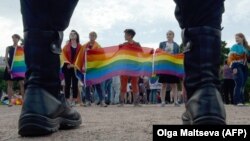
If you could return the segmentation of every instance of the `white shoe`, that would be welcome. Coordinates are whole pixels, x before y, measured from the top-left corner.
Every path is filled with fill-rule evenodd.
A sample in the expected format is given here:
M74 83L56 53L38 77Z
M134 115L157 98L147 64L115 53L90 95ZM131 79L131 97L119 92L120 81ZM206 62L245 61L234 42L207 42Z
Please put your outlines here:
M165 107L166 103L164 102L162 102L161 105L161 107Z
M91 106L91 102L87 101L84 105L84 107L90 107Z
M107 105L103 100L100 104L101 107L107 107Z
M244 106L244 104L242 103L238 103L237 106Z
M174 105L176 107L180 107L180 106L179 102L175 102Z
M71 102L71 107L76 107L76 102L74 101Z
M117 107L124 107L124 103L122 102L120 103L118 103Z

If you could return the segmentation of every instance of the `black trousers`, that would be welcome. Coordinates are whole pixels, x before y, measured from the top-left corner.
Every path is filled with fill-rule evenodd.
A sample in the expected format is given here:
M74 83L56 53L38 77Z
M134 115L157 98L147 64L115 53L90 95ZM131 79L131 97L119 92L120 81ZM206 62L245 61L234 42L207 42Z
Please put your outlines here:
M176 7L175 14L177 19L179 23L181 28L187 28L203 26L207 26L219 29L221 29L222 15L222 14L224 11L224 0L174 0L176 3Z
M59 31L63 31L68 27L70 20L71 17L75 7L77 4L78 0L28 0L20 0L21 4L21 11L23 16L24 30L24 31L37 30L44 30L49 31L47 30Z
M71 85L72 83L73 98L77 98L78 94L78 80L75 75L74 69L65 69L64 73L65 81L65 96L67 99L71 97L70 96Z
M233 79L224 79L223 82L223 88L224 100L226 104L234 104L233 99L234 94L235 82Z
M174 0L176 4L175 16L179 23L181 28L184 29L182 34L185 47L184 51L185 55L184 59L185 77L184 83L187 91L187 98L189 99L194 93L198 89L204 86L214 86L219 88L220 84L218 75L217 71L219 70L219 59L221 51L220 52L221 39L220 34L222 18L222 15L224 11L224 0Z
M60 61L59 57L60 51L61 41L63 37L62 31L63 31L69 26L70 19L78 0L20 0L22 17L23 19L23 24L25 35L24 47L25 53L25 60L27 67L26 78L27 80L25 84L26 88L33 87L39 87L43 88L48 91L52 94L56 96L60 93L60 80L59 76L60 66Z

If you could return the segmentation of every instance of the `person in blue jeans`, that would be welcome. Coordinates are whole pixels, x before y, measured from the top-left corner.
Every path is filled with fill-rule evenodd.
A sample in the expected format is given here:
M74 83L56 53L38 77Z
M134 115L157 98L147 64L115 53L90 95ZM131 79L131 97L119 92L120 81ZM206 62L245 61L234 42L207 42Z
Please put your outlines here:
M248 73L247 60L248 56L250 56L250 48L244 34L240 33L239 33L235 35L236 44L230 49L229 55L228 62L233 71L235 84L234 93L234 104L236 104L238 106L243 106L244 104L244 91L246 83L248 77Z
M101 84L95 84L95 85L84 87L83 86L83 90L85 87L85 91L86 103L85 102L84 107L88 107L91 106L91 100L92 102L91 95L91 90L93 90L93 95L94 97L95 93L97 93L101 108L102 107L107 107L107 105L105 103L105 98L103 89Z
M150 77L148 81L150 89L150 93L149 100L151 104L157 104L157 95L158 87L161 86L158 82L159 77L155 76L156 77Z
M119 104L120 90L121 87L120 76L116 76L112 78L111 91L111 104L114 105Z
M157 94L157 89L151 89L150 93L150 97L149 100L151 104L157 104L157 96L156 98Z
M104 94L106 94L107 95L106 100L106 104L108 104L108 106L111 102L111 91L112 93L111 89L112 83L112 78L107 80L104 82Z

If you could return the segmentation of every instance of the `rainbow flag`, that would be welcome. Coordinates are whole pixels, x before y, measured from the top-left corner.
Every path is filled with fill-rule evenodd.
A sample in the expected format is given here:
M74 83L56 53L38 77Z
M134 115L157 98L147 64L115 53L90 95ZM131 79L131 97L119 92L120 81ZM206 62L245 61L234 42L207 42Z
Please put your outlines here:
M183 77L184 77L184 58L184 54L180 54L172 55L174 54L169 54L165 52L160 49L158 49L157 51L156 49L154 60L154 73L157 74L165 74L177 76L182 78Z
M77 59L75 63L76 71L76 75L84 84L88 85L92 85L100 83L115 76L125 75L130 76L152 76L152 74L165 74L174 75L180 77L184 77L184 68L183 63L184 55L180 54L174 55L166 53L159 49L154 52L154 48L138 47L134 47L130 44L122 47L116 46L109 47L90 50L86 52L83 51Z
M110 47L91 50L87 51L86 78L85 77L86 85L91 85L100 83L106 80L115 76L125 75L130 76L151 76L152 74L152 57L153 49L149 48L142 47L138 47L138 45L134 44L127 44L121 47L117 46Z
M60 54L59 58L60 56L60 70L59 74L60 80L64 80L64 75L62 69L65 61L62 54Z
M16 47L12 63L11 68L11 77L14 78L25 78L26 67L24 55L24 51L23 47L17 46L19 47Z

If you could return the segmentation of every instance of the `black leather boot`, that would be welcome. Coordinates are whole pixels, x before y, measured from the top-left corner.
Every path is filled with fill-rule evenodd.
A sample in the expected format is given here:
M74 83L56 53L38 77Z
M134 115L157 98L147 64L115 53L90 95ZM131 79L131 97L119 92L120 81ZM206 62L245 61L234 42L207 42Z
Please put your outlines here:
M57 131L59 129L69 129L78 127L82 122L80 114L76 111L72 109L66 101L64 95L60 93L60 80L59 76L60 64L60 60L59 55L61 51L61 47L60 49L63 34L62 32L48 31L30 31L25 33L25 40L24 44L25 54L25 59L27 67L26 78L24 103L22 109L19 121L19 131L18 133L22 136L37 136L50 134Z
M185 29L183 32L185 48L185 55L184 59L185 71L185 85L187 92L188 101L186 105L186 112L182 115L183 124L226 124L226 115L222 99L219 91L218 90L220 86L219 75L220 60L221 42L221 31L217 29L209 27L204 26L200 27Z

